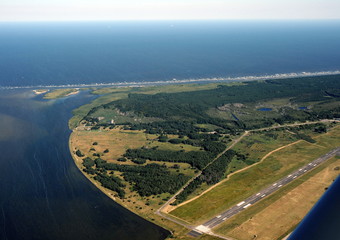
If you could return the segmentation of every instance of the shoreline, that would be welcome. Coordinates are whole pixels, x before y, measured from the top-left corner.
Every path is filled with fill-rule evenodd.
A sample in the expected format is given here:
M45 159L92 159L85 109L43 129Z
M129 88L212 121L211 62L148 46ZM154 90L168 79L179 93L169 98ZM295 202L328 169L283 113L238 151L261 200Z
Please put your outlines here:
M48 88L47 90L39 90L35 89L35 90L32 91L37 95L45 94L45 93L49 92Z
M333 71L305 72L293 73L281 73L266 75L255 76L249 75L250 76L228 77L217 77L205 78L183 79L177 80L177 79L158 81L121 82L103 83L76 84L50 85L42 85L20 86L0 86L0 89L20 89L43 88L68 88L97 87L139 87L157 85L179 84L186 83L203 83L222 82L229 81L233 82L252 81L264 80L277 79L286 79L297 78L310 77L321 76L336 75L340 75L340 70L335 70Z
M83 166L81 162L81 158L76 156L73 152L72 141L72 134L74 133L74 129L72 131L69 138L69 151L74 162L76 166L83 176L85 176L88 181L92 184L99 190L116 203L128 211L159 227L169 231L170 235L164 240L171 238L172 235L173 237L173 231L167 228L167 223L163 221L168 221L168 220L162 217L158 220L156 214L154 214L154 218L150 219L147 217L124 204L119 198L114 197L114 192L101 186L100 183L91 178L90 176L83 171ZM172 222L168 222L169 224Z

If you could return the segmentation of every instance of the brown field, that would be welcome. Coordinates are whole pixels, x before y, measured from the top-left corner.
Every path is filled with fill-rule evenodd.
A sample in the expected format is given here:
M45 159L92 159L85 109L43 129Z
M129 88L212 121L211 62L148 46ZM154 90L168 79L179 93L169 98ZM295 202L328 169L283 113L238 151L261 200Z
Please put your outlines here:
M143 146L147 143L148 139L147 138L148 136L141 131L135 131L121 130L120 128L116 128L111 130L87 131L74 131L71 136L71 142L73 147L79 149L84 155L90 156L94 153L98 153L102 154L107 149L109 149L109 152L104 154L101 158L108 161L113 161L120 157L125 153L128 148L138 148ZM98 143L98 145L93 145L94 141ZM90 151L91 147L95 149L95 151Z
M303 218L322 195L325 190L340 173L340 171L334 170L335 167L340 166L340 157L334 157L321 166L310 173L296 180L299 185L287 186L288 189L282 189L283 192L278 192L275 194L280 196L277 200L274 196L265 200L259 204L256 204L249 209L230 219L217 228L215 232L240 240L254 239L255 235L257 240L270 240L279 239L289 233Z

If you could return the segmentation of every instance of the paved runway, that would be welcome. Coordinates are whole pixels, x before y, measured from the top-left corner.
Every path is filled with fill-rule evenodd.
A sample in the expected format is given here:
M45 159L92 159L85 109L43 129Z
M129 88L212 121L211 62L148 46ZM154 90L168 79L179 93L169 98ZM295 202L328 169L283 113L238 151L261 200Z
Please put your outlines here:
M204 233L208 233L213 228L228 219L259 201L265 197L273 193L282 187L296 179L298 177L306 173L315 168L319 165L324 162L331 157L337 154L340 155L340 147L335 149L304 166L287 176L274 183L268 187L255 194L241 202L232 207L219 215L211 219L205 223L194 228L189 234L190 235L196 237Z

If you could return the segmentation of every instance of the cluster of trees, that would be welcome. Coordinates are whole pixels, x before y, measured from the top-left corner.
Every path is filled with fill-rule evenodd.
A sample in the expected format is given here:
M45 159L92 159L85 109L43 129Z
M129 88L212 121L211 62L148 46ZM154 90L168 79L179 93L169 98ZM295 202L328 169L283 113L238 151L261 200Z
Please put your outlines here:
M78 149L75 153L78 157L84 157L84 154Z
M125 180L133 184L133 190L138 192L142 196L147 196L159 194L166 192L173 194L191 178L182 174L170 174L169 170L165 167L160 167L160 165L154 164L148 164L140 171L138 173L134 172L124 172L123 176Z
M207 183L208 185L212 185L218 183L224 176L228 166L232 159L236 154L237 153L233 150L228 150L228 151L215 161L203 170L201 175L195 179L176 197L176 201L173 203L176 204L182 202L203 183Z
M100 182L103 187L110 189L116 192L121 199L125 196L124 185L121 179L115 176L107 174L109 170L122 172L122 175L125 181L129 182L132 186L133 190L138 192L142 196L147 196L164 193L174 193L183 185L188 181L190 177L180 174L171 173L165 166L157 164L148 164L144 166L126 165L121 165L113 163L110 163L100 158L93 160L88 157L83 159L83 166L86 168L83 170L89 174L94 175L94 179Z
M125 191L122 189L126 186L121 182L123 181L119 178L115 176L111 175L110 176L106 174L101 173L97 173L97 174L94 178L95 180L100 182L102 186L106 188L116 192L120 198L124 198L125 194Z
M142 159L155 161L168 162L178 162L187 163L194 167L199 169L203 169L214 157L216 155L210 152L202 151L194 151L186 152L182 151L160 150L153 148L150 149L142 148L140 149L128 149L124 155L124 157L131 159L135 161L138 159Z

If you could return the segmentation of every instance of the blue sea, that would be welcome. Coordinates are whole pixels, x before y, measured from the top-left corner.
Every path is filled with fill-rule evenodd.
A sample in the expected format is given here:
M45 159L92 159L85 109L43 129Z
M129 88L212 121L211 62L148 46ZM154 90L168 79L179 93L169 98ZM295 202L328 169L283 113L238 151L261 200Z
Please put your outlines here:
M159 81L207 78L227 78L247 76L263 76L277 74L332 71L340 70L340 20L324 21L161 21L157 22L149 21L135 22L131 21L121 22L61 22L0 23L0 86L28 86L103 83Z

